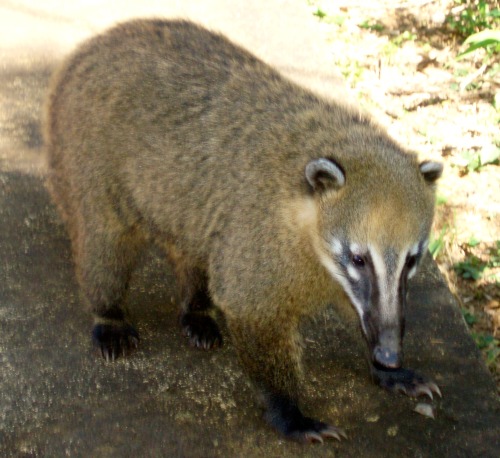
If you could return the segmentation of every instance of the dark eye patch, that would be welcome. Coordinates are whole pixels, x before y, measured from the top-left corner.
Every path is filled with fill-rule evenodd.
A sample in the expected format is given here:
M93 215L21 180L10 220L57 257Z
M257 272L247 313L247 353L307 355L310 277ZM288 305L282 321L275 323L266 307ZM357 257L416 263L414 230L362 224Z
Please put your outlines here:
M365 266L366 262L364 258L362 256L358 255L353 255L351 259L352 263L355 267L361 268Z
M408 256L408 257L406 261L406 266L408 270L411 270L416 265L418 260L418 256L417 255Z

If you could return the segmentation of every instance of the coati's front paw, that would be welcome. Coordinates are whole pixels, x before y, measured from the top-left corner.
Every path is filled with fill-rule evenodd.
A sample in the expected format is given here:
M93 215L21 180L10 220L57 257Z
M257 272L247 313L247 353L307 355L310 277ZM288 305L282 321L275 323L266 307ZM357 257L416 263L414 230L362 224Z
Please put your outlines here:
M207 350L213 348L222 346L222 336L216 322L209 316L205 314L187 312L182 315L180 319L180 323L182 328L183 334L188 337L191 346Z
M95 345L100 351L103 357L107 361L114 361L120 356L124 356L132 350L138 348L139 336L135 328L127 324L120 325L106 324L96 324L93 328L92 335L93 341Z
M409 369L400 368L396 369L383 369L372 366L371 370L373 379L377 384L386 389L393 392L400 392L411 397L417 397L421 395L426 395L431 399L433 399L433 393L437 394L440 397L442 397L439 387L433 382Z
M347 437L343 430L305 416L301 412L297 406L293 402L282 396L272 396L265 417L268 423L289 439L304 443L309 443L318 442L323 443L323 439L328 438L333 438L340 440Z

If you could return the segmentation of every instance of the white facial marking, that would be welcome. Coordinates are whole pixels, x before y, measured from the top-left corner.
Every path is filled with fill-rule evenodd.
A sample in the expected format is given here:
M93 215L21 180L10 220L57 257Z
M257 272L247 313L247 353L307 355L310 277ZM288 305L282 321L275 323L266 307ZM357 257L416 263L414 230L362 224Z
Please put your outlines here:
M387 271L383 257L375 246L369 244L368 247L374 267L377 284L379 290L380 310L383 320L390 321L391 317L393 317L395 313L395 305L391 300L391 295L390 293L387 275Z
M408 272L407 277L408 279L412 278L415 274L417 270L417 266L416 265Z
M357 312L360 317L364 316L363 315L363 309L362 305L354 294L350 285L349 281L329 256L319 247L315 247L315 251L319 257L320 261L334 279L340 284L351 301ZM361 320L362 326L363 324L363 320Z
M333 278L335 280L340 284L351 301L357 312L361 318L363 315L363 309L362 305L354 294L349 281L344 274L330 257L319 247L315 246L316 251L319 256L321 262ZM331 250L334 255L339 256L343 254L343 248L340 240L336 238L332 238L330 244ZM360 279L359 272L357 272L354 266L348 266L348 272L349 276L356 281ZM364 328L363 320L361 320L362 325Z
M379 309L382 321L392 324L397 317L400 278L408 256L415 256L420 252L418 243L407 249L401 250L396 259L392 261L390 270L382 252L374 245L369 244L366 249L354 241L349 247L352 254L363 255L368 249L373 263L375 278L379 292ZM329 250L325 250L321 242L316 238L314 247L320 261L335 281L341 285L361 319L367 304L363 304L354 293L352 284L361 280L361 273L353 264L346 267L347 273L336 264L331 255L340 256L343 252L342 242L338 239L332 238L329 244ZM408 273L408 278L414 275L418 266L414 266ZM363 318L360 322L364 328ZM391 267L395 260L394 270ZM428 240L423 245L427 246Z
M410 256L413 256L417 254L419 249L419 245L418 243L414 245L409 251Z
M331 245L332 253L338 256L342 254L342 246L341 241L335 238L332 238Z
M350 277L356 282L360 280L360 274L358 270L352 265L348 265L347 267L347 271Z
M360 246L356 243L351 243L349 248L350 248L351 253L359 255L360 253L361 255L361 250Z
M417 242L410 250L408 255L413 256L417 254L419 250L419 245ZM417 270L417 264L416 264L409 270L407 275L408 279L412 278L415 274ZM427 246L428 242L427 240L424 244L424 253Z

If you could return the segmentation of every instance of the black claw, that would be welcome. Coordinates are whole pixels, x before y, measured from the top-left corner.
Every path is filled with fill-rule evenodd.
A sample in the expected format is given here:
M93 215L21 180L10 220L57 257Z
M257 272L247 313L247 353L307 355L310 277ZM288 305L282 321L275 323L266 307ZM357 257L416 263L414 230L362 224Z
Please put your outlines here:
M189 340L189 344L193 347L199 348L207 350L213 348L218 347L222 345L222 336L216 323L209 315L193 312L189 312L182 315L180 321L183 333Z
M100 351L102 356L105 360L114 362L120 355L125 356L133 349L138 347L139 336L135 328L127 324L120 325L106 324L96 324L93 329L92 336L94 344Z
M437 394L441 397L441 393L438 386L433 382L421 376L413 371L413 370L401 368L397 369L384 369L372 366L371 370L374 381L383 388L389 391L402 393L410 397L416 398L423 395L433 399L433 392Z
M317 442L322 443L324 442L322 437L319 433L312 431L311 431L304 434L304 437L307 442L312 442L310 443Z
M347 437L343 430L305 416L300 411L296 404L286 397L277 395L270 395L268 398L268 409L265 416L266 420L283 435L292 440L311 443L316 442L323 443L325 438L333 438L340 441L342 437Z
M328 426L327 430L322 430L321 433L322 437L329 438L334 438L339 441L341 441L341 437L342 437L347 440L347 436L345 433L341 428L337 428L332 426Z
M442 394L441 391L437 385L433 382L429 382L428 385L429 389L436 394L441 398L442 398Z

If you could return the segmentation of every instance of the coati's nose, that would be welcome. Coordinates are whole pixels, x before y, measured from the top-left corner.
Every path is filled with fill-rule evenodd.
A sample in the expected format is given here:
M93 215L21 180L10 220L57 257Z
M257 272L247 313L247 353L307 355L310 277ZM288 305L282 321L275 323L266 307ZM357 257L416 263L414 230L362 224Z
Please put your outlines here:
M395 351L388 348L377 346L374 350L373 355L374 361L381 366L390 369L395 369L401 367L401 357L400 352Z

